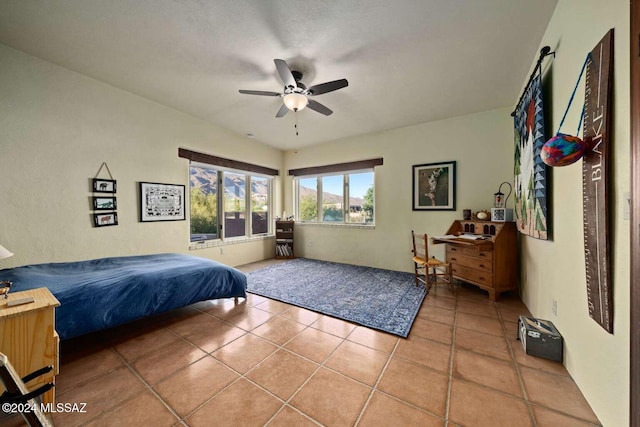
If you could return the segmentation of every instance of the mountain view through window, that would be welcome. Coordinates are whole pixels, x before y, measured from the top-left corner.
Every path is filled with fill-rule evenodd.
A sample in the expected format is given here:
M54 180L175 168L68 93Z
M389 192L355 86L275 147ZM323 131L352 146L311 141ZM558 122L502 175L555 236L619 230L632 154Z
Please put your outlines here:
M221 171L211 167L190 165L191 222L191 241L201 241L221 238L221 227L225 238L262 234L267 234L269 230L269 208L270 178L232 172ZM218 191L218 183L222 176L224 184L222 193ZM251 211L250 220L250 230L247 229L247 210ZM223 218L223 224L219 223L219 218Z

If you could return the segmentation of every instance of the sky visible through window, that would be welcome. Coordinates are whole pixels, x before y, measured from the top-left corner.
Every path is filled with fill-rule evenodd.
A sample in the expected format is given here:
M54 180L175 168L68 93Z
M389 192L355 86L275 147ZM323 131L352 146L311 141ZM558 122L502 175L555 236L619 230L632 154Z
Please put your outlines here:
M362 198L369 187L373 186L373 173L371 172L350 174L350 197L358 197ZM328 180L323 181L323 191L332 194L342 194L342 180L340 175L340 179Z

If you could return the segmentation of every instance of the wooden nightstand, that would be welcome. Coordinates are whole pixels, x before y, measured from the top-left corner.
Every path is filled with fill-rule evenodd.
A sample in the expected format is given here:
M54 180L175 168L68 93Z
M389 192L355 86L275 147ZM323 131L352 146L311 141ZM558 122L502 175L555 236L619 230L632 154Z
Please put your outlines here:
M8 299L0 298L0 352L6 355L20 377L24 376L46 366L52 365L54 370L27 383L28 390L32 390L49 382L54 383L59 370L58 362L59 354L59 337L55 329L55 307L61 305L46 287L19 292L10 293ZM7 302L27 297L33 297L35 301L30 303L7 308ZM44 394L42 399L43 403L55 403L55 388ZM5 391L0 383L0 394Z

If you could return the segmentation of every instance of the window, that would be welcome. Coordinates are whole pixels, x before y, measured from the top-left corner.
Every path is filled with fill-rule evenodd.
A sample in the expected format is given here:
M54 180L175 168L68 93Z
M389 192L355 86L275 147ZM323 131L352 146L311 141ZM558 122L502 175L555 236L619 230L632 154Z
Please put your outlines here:
M280 175L278 170L263 166L220 157L183 148L178 148L178 157L188 159L190 166L191 242L208 240L247 237L269 234L272 186L274 177Z
M317 208L318 196L317 192L318 188L318 182L317 178L302 178L298 180L298 213L297 218L302 221L317 221L318 216L317 215L318 210Z
M252 176L250 177L251 187L250 193L251 209L251 232L253 235L264 234L268 234L269 216L269 199L270 179L262 177Z
M374 174L374 167L383 164L383 157L364 160L321 166L308 167L299 169L291 169L287 172L294 177L296 196L296 217L299 221L329 223L374 224Z
M218 239L218 171L209 167L203 167L190 165L190 209L191 241Z
M348 175L349 201L348 222L353 223L373 223L374 203L374 172L368 172L352 173Z
M191 162L190 167L191 242L200 241L265 235L269 233L271 192L273 177L268 177L248 174ZM222 217L222 221L217 220Z
M322 222L344 222L344 177L341 175L336 175L334 176L327 176L321 177L323 191L321 195L322 213Z
M302 176L295 179L297 195L297 219L301 221L331 223L374 224L374 170L362 170L348 173L332 174L327 174L320 176ZM317 212L321 212L320 217Z

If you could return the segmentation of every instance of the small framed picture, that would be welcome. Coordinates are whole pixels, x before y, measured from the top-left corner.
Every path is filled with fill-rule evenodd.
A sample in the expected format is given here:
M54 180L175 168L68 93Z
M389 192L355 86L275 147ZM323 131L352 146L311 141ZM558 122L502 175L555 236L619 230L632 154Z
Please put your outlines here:
M93 178L93 192L100 193L116 193L116 180L112 180Z
M94 220L94 226L96 227L111 226L118 225L118 218L116 212L111 212L107 213L99 213L93 214Z
M93 210L113 210L117 208L116 197L103 197L99 196L97 197L92 197L93 203Z
M185 185L180 185L156 183L140 182L140 222L155 221L170 221L185 220Z
M413 210L455 210L455 204L456 191L455 187L456 173L456 161L416 165L413 166Z

